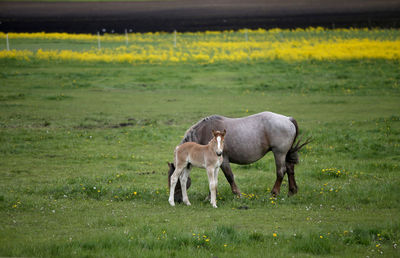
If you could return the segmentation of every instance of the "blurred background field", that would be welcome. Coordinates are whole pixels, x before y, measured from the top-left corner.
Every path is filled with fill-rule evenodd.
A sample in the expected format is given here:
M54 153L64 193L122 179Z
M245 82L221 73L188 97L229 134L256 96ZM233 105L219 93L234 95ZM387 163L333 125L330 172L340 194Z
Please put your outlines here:
M96 35L83 39L72 39L71 35L48 37L44 34L33 37L9 34L11 49L32 51L28 59L10 56L3 45L0 54L0 222L0 256L162 257L167 256L192 257L266 257L308 257L323 255L335 257L399 257L400 227L399 214L400 110L399 97L400 71L398 49L399 30L309 30L246 31L228 32L178 34L175 49L173 33L131 34L127 46L123 35L104 35L99 52ZM267 110L295 117L299 124L303 137L312 136L315 140L300 153L301 164L295 168L300 193L288 199L286 183L279 198L272 198L269 193L275 179L274 161L271 153L252 165L232 167L243 198L234 197L222 173L219 179L218 209L214 209L204 200L208 194L205 170L197 169L192 170L192 186L188 193L193 206L170 207L167 201L167 162L172 160L173 152L187 128L205 116L217 114L233 117L245 116ZM211 56L212 51L233 51L226 43L239 45L241 51L256 50L251 44L270 42L289 43L292 49L302 50L304 45L295 43L307 41L311 47L323 42L334 44L338 40L373 41L375 50L386 54L380 57L313 58L305 55L297 59L274 58L225 60L170 60L169 50ZM54 54L48 58L37 57L38 49L59 53L63 50L98 54L119 51L131 54L142 49L145 57L161 49L166 51L167 59L154 62L145 59L141 62L74 59L64 59ZM190 49L191 44L199 46L201 42L210 42L209 47ZM397 45L389 52L382 41ZM365 50L368 55L375 55L375 51ZM0 40L5 41L5 34L0 34Z
M400 35L398 30L392 29L388 30L380 29L344 29L328 30L320 27L316 28L289 30L276 29L268 30L261 29L255 30L244 29L237 31L211 31L192 33L142 33L108 34L104 35L53 33L0 33L0 41L8 42L0 53L0 58L49 60L118 63L168 63L191 62L202 63L229 62L243 62L262 61L280 59L280 60L299 61L312 59L319 60L347 60L364 58L385 59L400 59Z

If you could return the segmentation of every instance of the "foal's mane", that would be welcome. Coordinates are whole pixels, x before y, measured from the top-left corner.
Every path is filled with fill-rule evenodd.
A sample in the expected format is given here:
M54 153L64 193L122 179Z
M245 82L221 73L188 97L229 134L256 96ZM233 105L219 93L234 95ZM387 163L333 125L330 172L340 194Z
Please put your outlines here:
M197 136L197 131L203 128L207 123L222 119L222 116L216 115L212 115L202 119L188 129L185 134L180 144L182 144L186 142L198 142L199 140Z

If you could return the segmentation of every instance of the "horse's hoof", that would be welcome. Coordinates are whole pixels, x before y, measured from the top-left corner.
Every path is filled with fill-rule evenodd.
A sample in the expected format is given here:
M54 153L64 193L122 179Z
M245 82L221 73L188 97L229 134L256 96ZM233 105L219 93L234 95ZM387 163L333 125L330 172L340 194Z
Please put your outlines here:
M175 196L174 201L178 203L182 203L183 199L182 201L182 197L176 197Z
M290 189L288 193L288 195L289 197L294 195L298 192L297 188L293 188L295 189Z
M238 197L241 197L241 193L239 189L234 189L236 190L232 190L232 193Z
M191 206L191 204L188 200L188 202L184 202L187 206Z
M169 202L171 206L175 206L175 203L173 201L169 201Z
M276 197L279 195L279 191L278 193L273 191L271 191L271 196Z
M212 205L213 208L218 208L217 205Z

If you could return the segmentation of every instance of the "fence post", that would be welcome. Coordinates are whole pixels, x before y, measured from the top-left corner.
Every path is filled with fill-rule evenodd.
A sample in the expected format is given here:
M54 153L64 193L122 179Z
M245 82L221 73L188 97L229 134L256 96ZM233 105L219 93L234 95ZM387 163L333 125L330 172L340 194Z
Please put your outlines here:
M126 42L126 46L128 46L128 32L126 28L125 30L125 34Z
M9 37L7 32L6 37L6 45L7 51L10 51L9 44Z
M99 31L97 32L98 40L98 48L100 51L101 48L100 35Z
M177 37L176 33L177 35L177 31L175 29L174 32L174 48L176 48L176 44L177 38L175 37Z

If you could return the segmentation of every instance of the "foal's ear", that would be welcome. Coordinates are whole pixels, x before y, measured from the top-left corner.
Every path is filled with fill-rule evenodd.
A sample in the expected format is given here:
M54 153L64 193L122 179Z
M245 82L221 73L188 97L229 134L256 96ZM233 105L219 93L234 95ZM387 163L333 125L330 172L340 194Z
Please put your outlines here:
M213 128L212 131L213 136L217 135L216 134L216 132Z
M225 128L222 134L224 137L226 134L226 130Z

